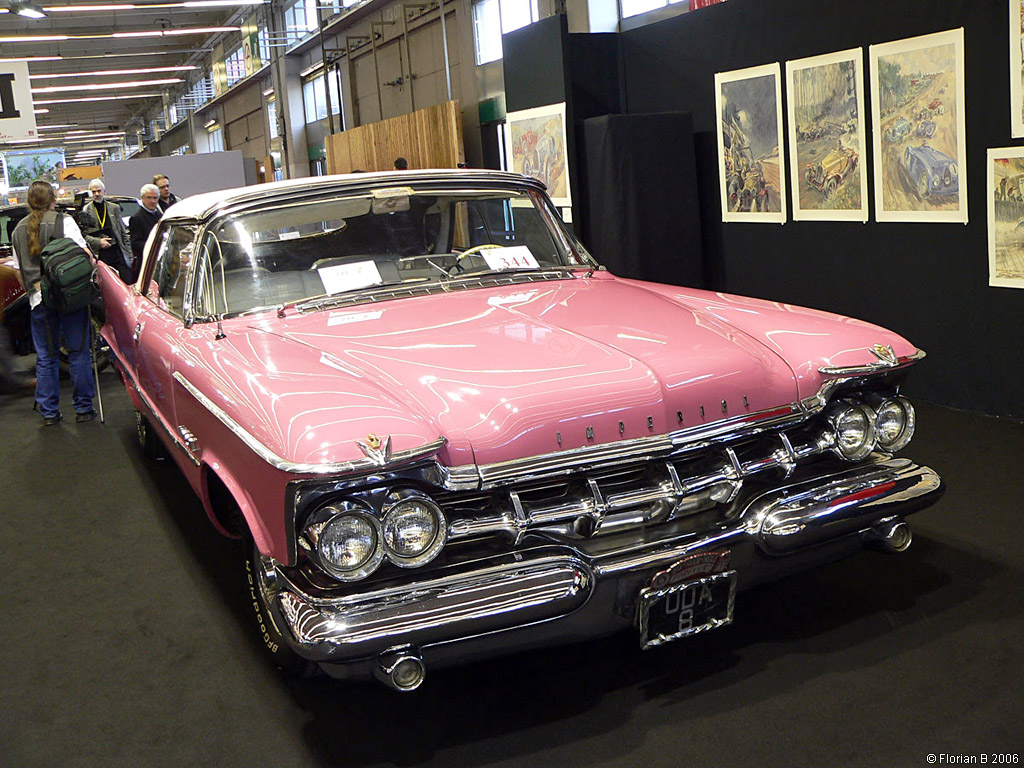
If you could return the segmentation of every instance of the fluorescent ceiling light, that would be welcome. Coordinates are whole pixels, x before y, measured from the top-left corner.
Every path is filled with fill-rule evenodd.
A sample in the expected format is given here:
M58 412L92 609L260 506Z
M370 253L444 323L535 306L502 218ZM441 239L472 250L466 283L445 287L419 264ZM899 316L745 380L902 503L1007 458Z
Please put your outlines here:
M90 97L37 101L33 102L37 105L42 104L47 105L72 103L91 102L114 100L158 98L162 95L158 93L143 93L139 94L112 96Z
M78 125L76 122L72 124L59 124L43 126L37 126L37 130L41 131L48 130L54 130L72 127L76 127Z
M21 58L0 58L0 63L27 62L50 61L60 60L64 57L57 55L59 56L19 57Z
M55 74L30 74L28 79L32 80L51 79L73 77L85 77L119 75L130 74L146 74L166 72L173 72L185 70L195 70L200 67L193 65L181 65L177 66L157 67L150 68L105 70L85 72L70 72Z
M42 9L48 13L75 12L121 11L134 10L147 11L157 9L190 8L199 7L227 7L261 5L265 4L266 0L191 0L184 2L141 4L128 3L93 5L71 5L47 6Z
M45 108L41 109L34 109L34 114L48 114L50 110Z
M16 0L10 4L10 10L23 17L33 19L40 19L46 17L46 13L36 4L25 0Z
M67 135L77 135L82 134L107 136L122 135L126 135L126 131L108 132L101 132L93 130L76 130L72 131L69 131Z
M30 89L33 94L40 93L47 93L107 90L115 90L121 88L148 87L155 85L171 84L184 82L183 78L165 78L163 79L132 81L124 81L117 83L111 83L59 86L49 86Z
M28 57L0 58L0 63L71 60L103 59L141 56L149 57L163 55L177 55L182 54L205 53L213 50L208 48L195 48L191 49L165 49L137 52L122 52L114 51L102 54L63 55Z
M208 27L128 32L103 33L80 35L47 35L0 37L0 43L51 42L56 42L72 40L109 39L175 36L199 34L211 34L240 31L240 26L226 26L222 27Z

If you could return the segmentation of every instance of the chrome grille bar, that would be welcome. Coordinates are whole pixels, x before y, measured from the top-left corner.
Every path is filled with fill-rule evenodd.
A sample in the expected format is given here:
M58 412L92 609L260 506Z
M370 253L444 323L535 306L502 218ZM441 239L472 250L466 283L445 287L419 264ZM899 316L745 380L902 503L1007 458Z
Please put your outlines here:
M765 472L780 470L788 477L799 463L831 449L832 443L829 433L823 432L795 446L784 432L764 438L755 445L762 453L742 463L732 447L723 449L718 464L699 474L681 480L678 468L673 461L652 462L648 469L663 478L644 486L607 494L602 490L601 483L610 481L609 476L601 477L612 467L604 467L587 472L584 478L586 491L577 491L574 499L545 505L525 503L516 489L508 490L508 507L496 515L454 518L449 525L449 540L455 540L490 534L507 534L519 539L526 533L538 529L565 526L565 531L589 536L653 522L672 519L710 508L714 503L731 501L739 492L745 479Z

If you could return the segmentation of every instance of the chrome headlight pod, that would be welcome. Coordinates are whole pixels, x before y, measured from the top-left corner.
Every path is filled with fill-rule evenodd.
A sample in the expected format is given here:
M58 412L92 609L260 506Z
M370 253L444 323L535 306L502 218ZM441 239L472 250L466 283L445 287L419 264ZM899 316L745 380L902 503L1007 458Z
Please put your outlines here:
M383 510L382 532L384 549L388 559L397 566L406 568L419 567L433 560L441 552L447 537L447 525L445 516L439 506L427 495L411 489L404 489L391 492Z
M875 426L878 446L887 452L896 453L907 445L913 437L916 426L916 413L911 403L905 398L901 396L894 396L883 401L876 406Z
M841 458L848 461L857 461L866 457L876 448L875 412L867 405L848 402L841 402L829 414L828 419L835 433L833 451Z
M348 501L343 501L320 508L311 517L304 530L305 535L312 545L315 558L323 570L336 579L343 581L356 581L367 577L377 569L383 560L382 533L380 521L366 508Z

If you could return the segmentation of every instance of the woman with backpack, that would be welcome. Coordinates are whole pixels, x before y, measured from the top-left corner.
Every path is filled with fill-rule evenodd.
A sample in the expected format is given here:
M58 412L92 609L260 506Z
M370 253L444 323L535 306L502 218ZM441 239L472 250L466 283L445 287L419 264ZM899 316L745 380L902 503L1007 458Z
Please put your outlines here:
M79 245L88 253L88 248L78 226L72 218L55 211L56 198L52 187L48 182L36 181L29 187L28 200L31 213L19 222L12 234L12 246L20 268L21 280L29 295L31 333L37 356L36 408L40 411L45 426L57 424L63 418L59 407L59 345L62 337L68 347L73 388L73 403L77 422L89 421L97 416L92 404L96 393L90 365L90 326L87 306L65 314L43 303L41 256L44 247L51 241L62 236Z

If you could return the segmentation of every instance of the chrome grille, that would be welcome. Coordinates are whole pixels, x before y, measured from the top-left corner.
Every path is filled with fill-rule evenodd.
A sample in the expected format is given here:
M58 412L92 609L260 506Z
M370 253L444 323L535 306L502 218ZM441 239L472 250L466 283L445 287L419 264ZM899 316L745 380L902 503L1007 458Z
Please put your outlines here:
M447 494L440 500L450 520L449 541L488 535L506 535L517 541L527 533L544 530L582 537L591 537L678 519L732 501L749 478L775 471L789 476L798 465L832 449L831 433L804 428L790 433L780 432L731 446L713 448L701 458L653 459L627 467L615 466L592 468L561 481L538 485L515 485L489 493Z

